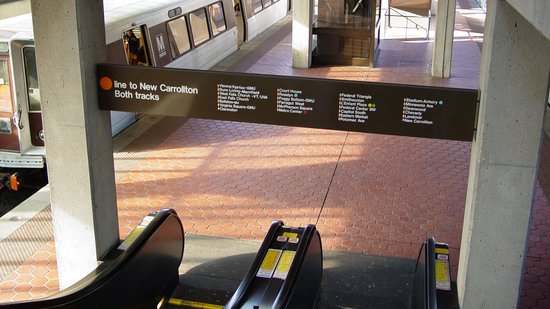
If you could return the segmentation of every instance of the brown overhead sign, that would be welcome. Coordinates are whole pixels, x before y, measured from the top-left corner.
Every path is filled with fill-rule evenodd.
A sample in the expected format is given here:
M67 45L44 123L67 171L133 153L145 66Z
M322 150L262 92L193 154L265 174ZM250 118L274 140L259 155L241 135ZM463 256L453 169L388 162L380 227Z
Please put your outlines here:
M431 87L294 77L146 67L111 65L98 65L99 104L101 109L175 116L224 120L281 125L432 138L466 141L473 141L477 103L477 90Z

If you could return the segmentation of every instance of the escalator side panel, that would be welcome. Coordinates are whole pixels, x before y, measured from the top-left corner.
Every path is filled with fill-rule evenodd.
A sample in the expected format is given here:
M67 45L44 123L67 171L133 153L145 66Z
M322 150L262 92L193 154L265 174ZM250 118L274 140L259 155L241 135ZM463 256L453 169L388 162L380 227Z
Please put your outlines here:
M279 225L274 233L268 233L264 245L269 242L269 246L259 251L256 259L257 263L253 265L237 291L225 308L312 308L320 286L322 268L322 253L319 233L316 230L314 224L304 228L289 228ZM269 256L277 251L281 254Z
M250 269L243 279L241 283L229 301L223 308L241 308L243 303L246 302L246 297L252 293L252 295L263 295L268 286L268 280L263 281L256 277L257 272L261 265L263 260L276 236L278 232L284 225L282 221L273 221L257 254L254 261L251 266Z
M437 243L433 237L426 239L420 250L418 257L412 284L410 309L458 309L459 307L457 295L456 284L450 281L450 263L448 245L441 243Z
M311 240L304 259L299 270L299 272L294 283L289 300L284 308L312 308L315 304L319 294L320 284L322 279L323 261L321 240L319 234L316 230L315 233Z
M435 239L432 237L427 239L426 244L426 280L426 300L428 309L437 309L437 295L436 291L435 262Z
M179 219L172 217L167 219L163 228L159 228L145 244L142 250L137 253L134 259L114 278L98 291L98 295L88 298L109 300L106 306L116 308L155 308L163 297L175 288L179 280L178 271L181 262L184 240L183 235L178 229ZM106 304L102 301L101 308Z
M184 239L183 228L181 222L174 211L166 210L159 215L162 220L145 229L142 233L127 250L121 253L119 249L114 249L109 255L115 258L105 260L96 270L72 286L48 298L30 301L0 304L0 308L23 308L27 309L40 308L155 308L159 302L178 283L178 268L183 257Z

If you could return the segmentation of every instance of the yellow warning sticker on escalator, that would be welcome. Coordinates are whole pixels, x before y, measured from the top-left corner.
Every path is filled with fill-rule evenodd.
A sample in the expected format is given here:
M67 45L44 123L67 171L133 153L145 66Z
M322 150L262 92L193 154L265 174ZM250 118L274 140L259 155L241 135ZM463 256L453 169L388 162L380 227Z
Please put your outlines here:
M298 234L296 233L288 232L284 232L282 236L289 238L298 238Z
M444 290L449 291L451 290L451 286L448 259L443 259L442 255L438 255L438 259L435 260L435 266L436 284L436 288L440 290ZM444 255L443 256L447 257L449 256Z
M168 302L169 305L183 307L203 309L223 309L223 306L221 305L207 303L195 301L171 298Z
M117 249L120 250L126 250L131 246L129 245L133 244L138 237L153 220L155 216L154 214L150 214L142 219L141 223L134 229L118 247Z
M273 278L277 278L279 279L286 280L287 277L296 253L295 251L285 250L282 254L278 264L273 275Z
M143 231L146 228L142 226L137 226L126 238L118 247L117 249L120 250L127 250L130 246L137 238Z
M273 275L273 273L278 262L281 256L282 250L276 249L268 249L268 251L264 257L264 258L256 275L258 277L267 278L271 278Z

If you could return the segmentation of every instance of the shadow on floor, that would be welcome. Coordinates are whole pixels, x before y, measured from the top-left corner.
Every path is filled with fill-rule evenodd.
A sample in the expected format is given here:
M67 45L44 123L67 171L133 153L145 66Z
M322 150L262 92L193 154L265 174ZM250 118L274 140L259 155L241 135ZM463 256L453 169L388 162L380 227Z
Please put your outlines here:
M368 304L368 308L400 309L408 307L412 279L416 261L409 259L329 251L323 251L323 277L317 308L363 308ZM183 262L180 271L186 268L185 264L190 262L193 266L180 275L180 282L171 298L212 304L223 305L229 300L238 287L253 261L256 253L250 251L259 246L258 242L197 235L186 235L186 256L196 257L200 256L205 259L201 264L198 260ZM230 251L237 252L247 252L223 257L218 256Z

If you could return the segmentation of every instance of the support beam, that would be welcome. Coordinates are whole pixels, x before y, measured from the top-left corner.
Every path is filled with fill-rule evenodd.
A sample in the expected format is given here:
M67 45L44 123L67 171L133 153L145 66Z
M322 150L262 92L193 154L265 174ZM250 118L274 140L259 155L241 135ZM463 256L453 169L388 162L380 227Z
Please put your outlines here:
M435 40L432 63L432 77L450 78L453 45L455 17L456 13L456 0L438 0L437 8Z
M308 68L311 66L312 56L312 33L313 11L313 0L303 0L299 1L293 1L293 12L292 35L292 66L295 68Z
M548 56L550 42L504 0L488 1L488 14L486 19L480 81L481 94L477 136L473 144L457 281L460 308L517 308L520 294L534 193L542 135L543 118L548 91L550 60Z
M42 104L54 233L60 289L64 289L97 267L97 260L118 242L118 221L116 205L110 114L98 109L95 64L106 61L103 9L103 0L32 0L31 3Z
M527 1L523 0L505 0L525 18L540 32L547 38L545 39L550 39L550 18L548 18L548 12L550 9L550 2L547 0L531 0Z

